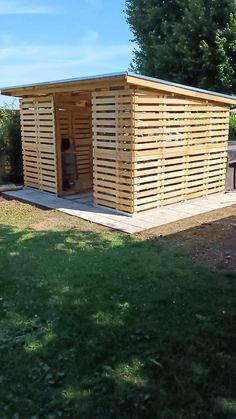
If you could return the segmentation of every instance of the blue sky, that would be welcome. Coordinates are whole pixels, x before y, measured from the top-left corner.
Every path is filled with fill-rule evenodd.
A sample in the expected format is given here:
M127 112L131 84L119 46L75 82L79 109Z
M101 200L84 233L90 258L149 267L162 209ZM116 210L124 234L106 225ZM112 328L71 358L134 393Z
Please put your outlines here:
M125 0L17 0L0 0L0 86L2 87L20 84L106 73L127 70L131 61L134 45L131 41L132 35L126 22L124 12ZM7 99L0 97L0 105Z

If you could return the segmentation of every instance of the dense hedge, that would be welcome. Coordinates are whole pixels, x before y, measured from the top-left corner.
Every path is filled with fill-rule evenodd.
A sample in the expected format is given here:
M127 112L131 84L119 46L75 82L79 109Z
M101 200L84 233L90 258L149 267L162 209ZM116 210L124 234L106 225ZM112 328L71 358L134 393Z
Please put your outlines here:
M1 162L5 162L8 169L1 167L1 181L10 181L20 183L23 179L23 174L22 151L21 141L20 118L19 111L14 109L12 105L12 109L2 108L0 110L0 152Z
M234 114L231 114L230 119L230 127L229 132L230 140L232 141L236 141L236 113L232 113Z

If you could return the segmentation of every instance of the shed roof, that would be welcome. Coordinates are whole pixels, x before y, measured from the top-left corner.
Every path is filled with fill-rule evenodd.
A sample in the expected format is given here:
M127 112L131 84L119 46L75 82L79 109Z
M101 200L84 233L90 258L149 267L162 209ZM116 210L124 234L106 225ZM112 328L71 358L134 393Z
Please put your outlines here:
M106 83L114 81L119 82L124 82L144 88L149 88L165 92L174 93L187 96L224 103L230 106L236 106L236 96L232 96L212 91L184 85L155 78L145 76L125 71L123 72L90 76L68 79L21 85L16 86L4 87L0 89L0 93L4 95L23 97L47 94L58 92L58 93L63 92L85 90L92 90L96 84L100 85Z

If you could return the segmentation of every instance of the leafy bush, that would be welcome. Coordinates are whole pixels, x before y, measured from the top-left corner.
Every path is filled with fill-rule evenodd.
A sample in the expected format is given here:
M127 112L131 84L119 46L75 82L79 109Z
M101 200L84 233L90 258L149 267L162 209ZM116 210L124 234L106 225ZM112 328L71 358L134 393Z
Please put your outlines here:
M236 113L232 113L234 114L231 114L230 118L229 131L230 140L232 141L236 141Z
M6 161L8 168L10 169L2 173L2 180L5 181L22 182L23 178L22 148L21 141L20 118L19 111L14 108L14 102L10 108L5 106L0 109L0 157Z

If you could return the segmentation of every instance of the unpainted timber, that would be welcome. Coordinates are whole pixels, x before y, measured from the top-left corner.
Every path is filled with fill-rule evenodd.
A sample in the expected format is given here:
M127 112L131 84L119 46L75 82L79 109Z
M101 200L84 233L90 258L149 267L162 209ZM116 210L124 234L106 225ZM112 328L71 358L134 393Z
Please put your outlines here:
M114 83L121 87L122 82L124 84L133 85L142 88L155 90L161 92L168 92L184 96L203 99L207 101L215 101L219 103L224 103L225 105L234 106L236 105L236 98L232 96L183 85L167 81L126 72L116 73L84 77L73 79L39 83L17 86L3 88L0 90L1 94L23 97L30 96L45 95L62 92L93 91L97 88L106 88Z

